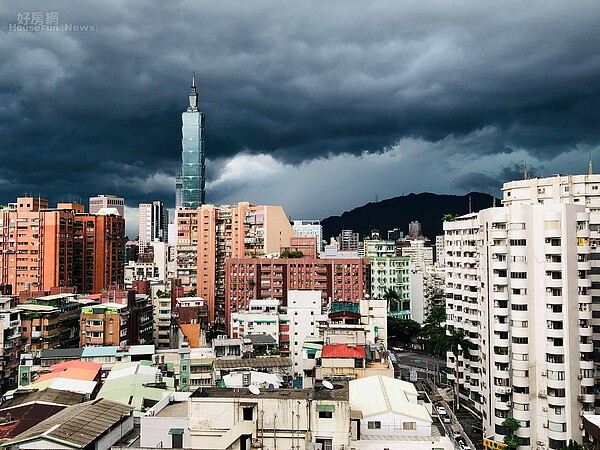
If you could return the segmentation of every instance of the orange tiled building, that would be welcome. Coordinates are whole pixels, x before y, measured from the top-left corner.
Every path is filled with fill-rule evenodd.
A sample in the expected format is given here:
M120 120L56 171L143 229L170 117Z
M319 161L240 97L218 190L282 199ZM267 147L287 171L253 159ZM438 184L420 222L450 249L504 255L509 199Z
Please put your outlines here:
M33 197L19 197L15 203L0 211L0 284L11 285L14 295L24 291L48 291L55 287L76 287L78 292L89 293L97 292L111 284L122 284L124 276L125 227L123 218L109 215L104 216L83 214L81 205L69 203L60 203L56 209L49 209L47 200Z
M288 245L294 233L282 206L251 205L247 202L241 202L234 205L223 205L219 207L212 205L203 205L198 209L179 209L176 214L177 239L176 248L176 274L186 289L196 289L196 295L203 298L208 303L209 321L225 325L225 266L227 258L261 257L271 253L277 253L283 245Z

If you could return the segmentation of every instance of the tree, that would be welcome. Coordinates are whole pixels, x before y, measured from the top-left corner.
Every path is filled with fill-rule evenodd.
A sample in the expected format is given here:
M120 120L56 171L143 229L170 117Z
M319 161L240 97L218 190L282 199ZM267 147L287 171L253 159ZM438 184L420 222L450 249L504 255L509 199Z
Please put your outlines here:
M460 409L459 386L459 364L458 360L461 350L468 355L471 343L468 339L465 331L461 329L450 328L449 333L446 337L445 343L444 345L447 351L451 351L454 355L455 365L455 397L456 409Z
M446 312L444 306L434 306L430 311L425 322L439 326L446 320Z
M521 425L519 421L514 418L509 416L500 425L506 429L506 435L503 440L504 444L506 444L506 450L515 450L521 443L521 437L516 436L516 432L520 429Z
M442 221L446 222L446 221L450 222L455 221L458 216L456 215L458 214L447 213L442 216Z
M304 255L302 251L298 250L293 250L291 251L286 249L282 253L281 251L280 257L283 258L302 258Z
M400 300L398 292L391 288L386 288L383 298L387 301L387 308L388 314L395 311L399 311L399 302Z
M394 337L398 341L404 343L411 342L415 338L419 336L421 332L421 325L417 322L413 320L396 317L388 317L388 332L390 337Z

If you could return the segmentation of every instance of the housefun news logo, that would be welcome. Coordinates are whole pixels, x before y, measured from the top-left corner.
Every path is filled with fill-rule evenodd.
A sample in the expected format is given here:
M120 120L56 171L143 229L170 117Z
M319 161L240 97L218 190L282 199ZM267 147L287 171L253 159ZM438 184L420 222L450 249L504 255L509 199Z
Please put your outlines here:
M59 12L55 11L23 11L17 13L16 22L8 24L8 32L53 32L57 31L70 32L94 32L98 30L98 24L86 25L67 23L60 23L59 18Z

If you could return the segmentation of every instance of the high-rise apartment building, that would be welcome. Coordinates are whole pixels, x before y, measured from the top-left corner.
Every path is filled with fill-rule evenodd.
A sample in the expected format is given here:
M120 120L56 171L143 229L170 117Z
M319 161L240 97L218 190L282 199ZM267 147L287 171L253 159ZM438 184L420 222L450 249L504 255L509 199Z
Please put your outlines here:
M205 167L204 134L205 115L198 108L198 94L196 88L194 71L189 98L189 105L186 111L182 113L182 165L181 172L177 174L176 187L176 208L195 209L205 203Z
M251 205L245 201L232 205L223 205L219 207L212 205L203 205L197 209L181 209L176 212L177 239L176 248L176 276L187 289L196 289L196 294L208 302L210 322L225 326L225 263L227 258L261 257L279 252L281 247L288 244L294 233L283 208L279 206Z
M11 284L14 295L25 290L48 290L53 287L72 286L73 250L73 222L74 216L70 211L48 210L48 200L30 197L18 197L16 203L0 211L0 246L2 250L0 254L0 284Z
M357 251L359 248L359 233L356 233L351 230L342 230L338 238L338 250L343 251Z
M294 220L292 226L293 229L297 237L316 237L316 248L317 254L320 254L323 248L323 237L322 226L319 220Z
M594 371L592 329L592 242L600 237L590 226L591 216L581 204L533 204L524 201L504 207L488 209L445 223L447 325L464 330L471 343L471 348L463 351L457 365L452 353L448 353L448 366L453 369L447 378L459 382L483 416L484 435L501 441L506 431L501 425L505 418L514 416L522 425L517 434L525 447L564 448L570 439L581 442L581 414L594 414Z
M315 290L321 292L322 305L327 305L333 301L343 301L356 303L368 293L369 260L361 259L338 259L296 258L287 259L281 258L234 258L227 259L225 274L225 305L228 324L231 313L248 309L251 300L269 298L279 300L282 306L288 306L288 292L294 290Z
M111 195L102 194L94 197L90 197L89 202L89 214L97 214L102 209L113 208L117 210L120 216L120 217L124 218L124 198Z
M73 218L74 223L72 240L73 258L73 276L71 286L76 287L78 293L97 293L112 286L123 286L125 269L125 219L114 215L92 214L75 214Z
M388 291L393 291L397 294L397 298L388 303L388 313L394 316L406 318L411 318L411 309L410 258L403 256L396 256L396 246L394 241L390 241L371 239L365 241L365 256L371 261L370 268L370 290L372 298L383 299Z
M168 232L169 214L168 210L161 201L154 201L150 203L139 203L139 231L138 240L140 248L144 249L153 242L166 242L168 239Z
M47 291L55 287L76 287L78 292L87 293L95 293L111 284L122 284L124 273L124 219L120 217L75 213L81 210L80 206L61 204L65 209L49 209L47 200L29 197L19 197L16 203L0 211L0 284L11 284L13 293L17 294L22 291Z

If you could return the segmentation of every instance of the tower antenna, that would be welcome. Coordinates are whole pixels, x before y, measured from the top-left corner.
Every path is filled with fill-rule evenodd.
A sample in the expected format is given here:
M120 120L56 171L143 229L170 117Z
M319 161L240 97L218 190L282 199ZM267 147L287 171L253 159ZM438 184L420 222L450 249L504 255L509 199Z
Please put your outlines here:
M589 154L588 175L592 175L593 174L593 170L592 155L591 151L590 150Z

